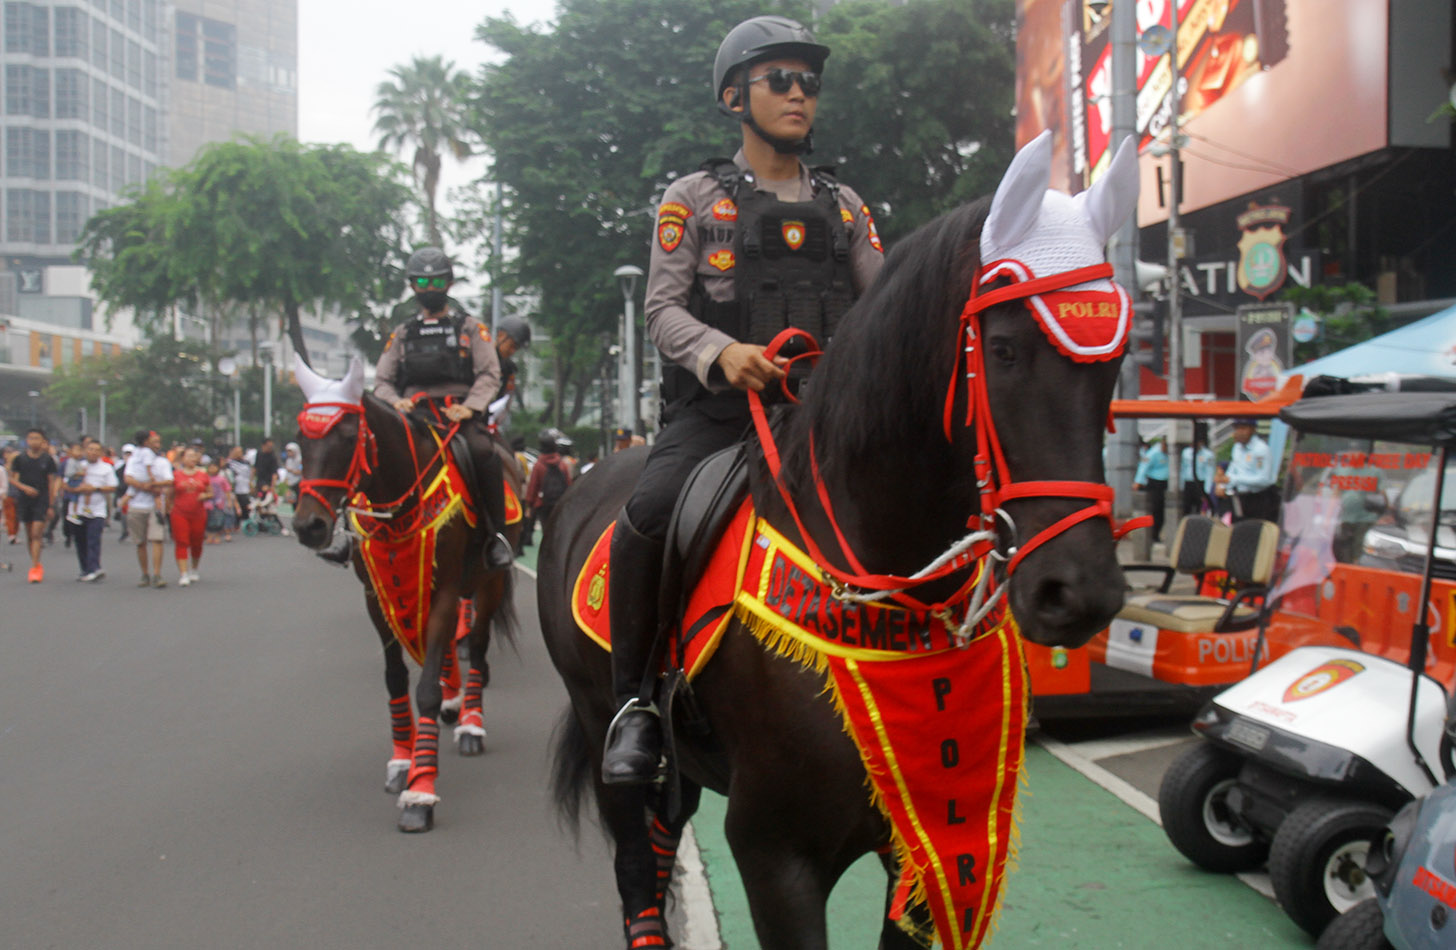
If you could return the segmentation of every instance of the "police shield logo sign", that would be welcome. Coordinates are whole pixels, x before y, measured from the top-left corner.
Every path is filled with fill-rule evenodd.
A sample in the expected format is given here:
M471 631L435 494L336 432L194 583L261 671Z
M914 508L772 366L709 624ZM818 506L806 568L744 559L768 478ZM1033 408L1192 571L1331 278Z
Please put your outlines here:
M802 247L805 239L805 225L803 221L792 220L783 222L781 226L781 233L785 243L790 250L797 251Z
M1365 666L1357 661L1349 659L1335 659L1320 666L1303 675L1288 687L1283 694L1282 701L1286 703L1307 699L1340 685L1365 670Z
M1291 209L1284 206L1261 206L1250 202L1248 210L1236 219L1243 234L1238 244L1240 258L1237 267L1237 282L1242 291L1260 300L1264 300L1282 286L1287 274L1287 263L1284 252L1286 236L1283 230L1291 217Z

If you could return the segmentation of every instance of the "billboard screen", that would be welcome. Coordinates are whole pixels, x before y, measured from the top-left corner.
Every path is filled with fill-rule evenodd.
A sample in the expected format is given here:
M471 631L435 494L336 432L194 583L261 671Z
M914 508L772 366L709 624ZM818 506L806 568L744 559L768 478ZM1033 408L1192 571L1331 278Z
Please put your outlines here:
M1205 207L1384 147L1387 143L1388 0L1177 0L1179 25L1176 45L1182 95L1179 124L1188 141L1184 146L1184 211ZM1018 0L1017 146L1047 127L1057 131L1054 186L1077 192L1095 179L1107 161L1112 121L1111 38L1112 7L1081 0ZM1167 159L1149 156L1146 148L1161 136L1166 142L1172 78L1169 57L1135 53L1137 130L1143 150L1139 223L1143 225L1166 218ZM1174 0L1135 0L1138 35L1156 25L1171 26Z

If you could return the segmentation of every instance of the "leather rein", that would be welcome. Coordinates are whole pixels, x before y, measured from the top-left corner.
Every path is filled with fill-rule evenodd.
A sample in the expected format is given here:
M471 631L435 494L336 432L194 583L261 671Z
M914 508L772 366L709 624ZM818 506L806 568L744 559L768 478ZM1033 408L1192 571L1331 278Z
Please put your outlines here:
M990 410L981 333L981 314L994 305L1112 276L1112 265L1104 263L1012 284L982 293L981 284L991 267L980 270L958 321L956 357L945 400L943 427L947 442L953 441L955 400L963 377L967 401L963 426L974 429L977 448L973 466L981 499L980 509L967 518L969 533L921 570L909 576L868 572L844 536L819 469L811 435L810 462L818 499L849 571L831 563L807 528L783 478L781 457L769 425L761 394L748 392L752 418L774 483L808 551L837 600L866 603L887 600L914 611L930 613L956 629L961 643L969 642L976 626L993 610L1008 588L997 584L987 559L1005 562L1007 580L1027 554L1081 522L1106 517L1116 538L1151 521L1145 516L1117 525L1112 516L1113 489L1104 483L1067 480L1013 481ZM1002 507L1005 501L1042 498L1084 499L1090 503L1042 530L1018 548L998 551L997 521L1004 520L1015 533L1015 523ZM965 582L946 600L928 604L909 593L912 589L973 568ZM779 333L764 351L771 361L791 338L807 339L812 349L789 360L816 359L821 355L817 342L805 332L790 328ZM964 619L957 624L952 613L969 600ZM798 401L784 386L789 401Z

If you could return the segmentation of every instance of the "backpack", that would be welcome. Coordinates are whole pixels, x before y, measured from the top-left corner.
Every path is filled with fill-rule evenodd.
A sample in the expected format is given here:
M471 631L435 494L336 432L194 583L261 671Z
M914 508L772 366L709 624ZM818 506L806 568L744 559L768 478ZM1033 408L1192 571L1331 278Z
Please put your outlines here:
M567 477L559 462L548 466L544 473L541 494L542 499L541 508L547 511L551 510L566 490L568 486Z

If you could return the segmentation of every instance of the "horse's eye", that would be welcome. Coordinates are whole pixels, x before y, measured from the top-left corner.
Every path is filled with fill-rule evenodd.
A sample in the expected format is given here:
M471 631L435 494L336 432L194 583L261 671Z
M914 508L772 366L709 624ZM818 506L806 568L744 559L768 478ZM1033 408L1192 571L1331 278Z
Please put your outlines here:
M1017 356L1014 344L1007 340L994 338L988 341L988 348L992 356L1002 363L1008 365L1015 364Z

